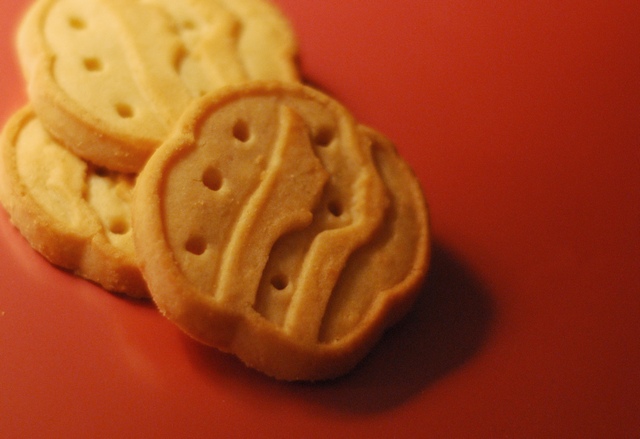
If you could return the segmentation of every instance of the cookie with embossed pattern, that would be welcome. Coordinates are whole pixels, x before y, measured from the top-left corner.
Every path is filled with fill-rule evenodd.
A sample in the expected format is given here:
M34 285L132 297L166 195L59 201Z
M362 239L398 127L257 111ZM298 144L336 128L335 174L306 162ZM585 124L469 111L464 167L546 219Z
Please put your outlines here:
M349 371L368 352L386 328L403 316L413 303L428 266L429 231L425 201L416 178L389 141L375 131L358 125L351 114L339 103L320 92L298 84L254 83L206 96L190 107L168 140L155 153L137 179L133 207L134 238L142 270L154 300L161 312L194 339L235 355L249 366L281 380L314 380L332 378Z
M28 82L29 96L42 123L53 136L79 156L100 166L123 172L138 172L187 105L195 98L226 85L255 79L289 81L298 81L298 75L295 63L296 38L288 22L276 7L264 0L37 0L28 11L20 25L17 42L18 52L24 74Z

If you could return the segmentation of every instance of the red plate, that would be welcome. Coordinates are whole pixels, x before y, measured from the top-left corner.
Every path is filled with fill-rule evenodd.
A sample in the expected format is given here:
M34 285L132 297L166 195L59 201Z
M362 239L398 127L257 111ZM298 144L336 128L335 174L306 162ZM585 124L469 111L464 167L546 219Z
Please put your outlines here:
M430 200L435 240L432 270L420 301L407 319L392 330L353 374L333 382L312 385L278 383L244 368L235 359L193 343L148 305L120 298L47 265L0 215L0 430L5 437L480 437L625 437L640 437L640 4L637 0L527 1L322 0L276 0L300 34L302 68L306 77L341 99L361 120L387 134L414 168ZM3 0L0 20L2 121L27 101L13 50L13 32L27 1Z

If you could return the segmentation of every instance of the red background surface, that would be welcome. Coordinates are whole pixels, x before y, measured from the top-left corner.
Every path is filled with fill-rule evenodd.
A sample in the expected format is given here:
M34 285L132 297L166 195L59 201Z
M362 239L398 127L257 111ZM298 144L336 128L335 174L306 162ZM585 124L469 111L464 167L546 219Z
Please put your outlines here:
M53 268L33 252L0 214L0 437L254 437L621 438L640 437L640 4L635 0L504 1L344 0L274 0L294 24L300 40L301 66L306 77L338 97L359 119L390 136L418 175L430 202L435 243L431 273L418 305L402 323L392 329L360 367L344 379L315 385L278 383L242 367L236 360L191 342L148 305L122 299ZM26 1L1 0L0 23L0 117L3 122L27 100L13 51L13 32Z

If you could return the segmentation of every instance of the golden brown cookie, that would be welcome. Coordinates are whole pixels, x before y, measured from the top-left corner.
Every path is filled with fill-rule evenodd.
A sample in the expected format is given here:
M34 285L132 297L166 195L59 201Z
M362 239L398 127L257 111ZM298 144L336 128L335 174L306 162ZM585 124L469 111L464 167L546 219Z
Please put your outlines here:
M256 79L295 81L299 78L295 65L296 45L295 36L288 22L274 6L263 0L37 0L25 15L18 32L18 52L33 106L46 129L65 146L84 159L109 169L124 172L138 172L187 105L196 97L225 85Z
M34 249L55 265L65 268L110 290L136 297L148 297L148 291L136 261L130 221L130 204L134 178L95 169L53 140L43 128L30 106L16 113L5 126L0 142L0 200L7 211L12 222Z
M194 339L236 355L248 365L276 378L288 380L313 380L331 378L347 372L367 353L385 329L409 310L427 269L429 236L426 205L418 182L387 139L369 129L360 127L346 109L324 94L299 84L253 83L208 95L191 106L167 141L156 151L137 180L133 206L134 238L142 270L153 298L161 312Z

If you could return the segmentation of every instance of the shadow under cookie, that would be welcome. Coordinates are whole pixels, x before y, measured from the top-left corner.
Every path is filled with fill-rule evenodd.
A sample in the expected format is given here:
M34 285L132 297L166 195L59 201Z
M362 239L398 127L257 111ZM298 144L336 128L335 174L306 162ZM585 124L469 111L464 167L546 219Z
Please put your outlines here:
M335 380L315 383L290 383L275 381L245 367L233 357L199 344L184 336L185 348L195 366L212 379L227 379L238 380L237 385L247 385L247 379L253 388L261 388L258 394L271 395L275 392L284 397L303 400L307 403L321 405L324 409L364 414L392 409L409 400L472 359L487 341L496 317L496 311L489 292L477 277L447 249L436 241L433 246L430 271L421 293L411 312L398 324L390 329L371 352L351 373Z

